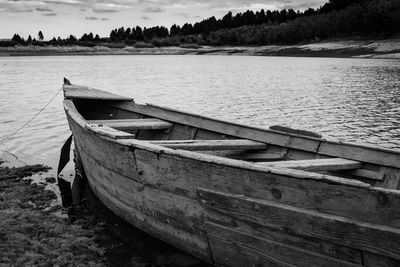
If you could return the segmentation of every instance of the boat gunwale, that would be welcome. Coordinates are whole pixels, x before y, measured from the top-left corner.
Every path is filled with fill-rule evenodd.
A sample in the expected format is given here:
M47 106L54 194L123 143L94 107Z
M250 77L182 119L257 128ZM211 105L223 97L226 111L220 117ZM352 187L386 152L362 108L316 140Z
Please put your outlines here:
M329 175L293 169L278 167L258 166L254 163L211 155L178 149L174 149L165 147L142 140L132 139L115 139L108 136L101 132L96 131L96 127L86 127L90 125L81 115L76 108L72 100L66 99L64 101L64 108L67 115L72 119L81 127L83 131L89 132L98 136L105 140L129 147L132 149L139 149L158 154L165 154L171 156L175 156L203 162L217 164L230 167L265 173L268 174L284 176L297 179L306 179L332 184L361 188L400 196L400 190L389 189L373 186L367 183L352 179L348 179Z
M293 137L306 139L320 142L320 144L325 143L327 144L348 146L352 148L359 148L370 149L375 151L387 153L400 155L400 150L396 149L384 148L370 144L364 143L352 143L340 141L332 140L328 138L321 138L310 136L287 132L280 131L267 128L253 126L214 118L202 115L168 107L163 106L150 103L140 104L134 101L126 100L122 100L120 101L114 101L117 102L122 103L130 105L135 105L145 107L147 106L170 111L190 116L196 118L198 118L220 123L227 123L234 126L243 127L249 129L263 131L267 133L279 134L280 135ZM64 92L69 86L76 87L81 87L86 90L100 90L89 87L78 85L71 85L63 84L63 88ZM94 100L103 101L99 99L94 99L88 98L88 100ZM103 99L106 101L110 101L111 100Z
M260 127L242 124L240 123L228 121L220 119L213 118L201 115L194 113L184 111L177 109L149 103L141 104L134 102L133 101L125 104L132 104L136 105L152 107L166 110L198 118L220 123L227 123L234 126L243 127L247 128L247 129L263 131L267 133L271 133L276 134L293 137L306 139L334 145L343 145L356 148L362 148L374 150L380 152L395 154L400 155L400 150L379 147L371 144L358 143L356 142L354 143L332 140L328 138L321 138L310 136L293 133L280 131L267 128Z

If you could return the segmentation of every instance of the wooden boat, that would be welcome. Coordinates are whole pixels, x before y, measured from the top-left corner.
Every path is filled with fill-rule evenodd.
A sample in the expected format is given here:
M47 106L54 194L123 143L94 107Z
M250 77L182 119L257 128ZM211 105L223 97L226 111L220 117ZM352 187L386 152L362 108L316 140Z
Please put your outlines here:
M144 105L135 103L133 99L82 86L64 84L64 107L75 144L91 187L100 200L117 215L153 236L206 261L217 265L242 266L400 266L400 151L330 141L309 132L277 127L273 129L263 129L222 121L150 104Z

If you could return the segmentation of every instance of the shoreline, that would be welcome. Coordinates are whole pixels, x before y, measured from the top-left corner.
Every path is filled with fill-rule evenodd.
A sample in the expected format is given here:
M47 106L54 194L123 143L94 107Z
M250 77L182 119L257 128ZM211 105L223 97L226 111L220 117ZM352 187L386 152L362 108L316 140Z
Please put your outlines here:
M47 47L34 46L0 47L0 57L27 56L50 56L115 55L233 55L256 56L279 56L302 57L323 57L346 58L371 58L400 59L400 39L389 39L385 40L351 41L326 41L315 43L296 45L279 45L257 46L201 46L197 47L175 46L163 47L137 48L133 46L126 46L123 48L112 48L104 46L85 47L83 46L45 46Z
M61 180L51 176L51 168L40 164L28 165L5 150L0 156L0 266L54 266L166 266L193 267L208 266L198 259L186 254L130 225L105 207L92 192L85 177L76 175L73 180L72 197L78 201L71 206L67 207L62 206L60 196L52 187L57 185Z

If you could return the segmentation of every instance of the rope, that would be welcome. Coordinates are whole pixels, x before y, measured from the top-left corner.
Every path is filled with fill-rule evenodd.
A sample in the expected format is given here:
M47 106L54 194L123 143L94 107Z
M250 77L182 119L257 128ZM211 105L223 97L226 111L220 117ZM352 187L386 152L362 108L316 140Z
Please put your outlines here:
M55 98L58 94L63 88L61 87L56 93L45 106L30 119L24 124L15 131L8 135L2 138L0 138L0 142L7 139L16 134L31 122L49 105Z

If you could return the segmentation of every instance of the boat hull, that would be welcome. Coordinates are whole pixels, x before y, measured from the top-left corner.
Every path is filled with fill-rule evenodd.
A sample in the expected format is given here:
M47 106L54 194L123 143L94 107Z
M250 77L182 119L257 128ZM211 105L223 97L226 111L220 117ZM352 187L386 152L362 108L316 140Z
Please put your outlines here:
M200 219L204 213L204 207L197 201L187 197L161 190L142 183L143 173L139 174L138 166L135 160L134 151L124 146L119 146L94 134L86 131L70 119L70 126L74 136L75 146L79 153L86 176L93 191L107 207L119 216L136 227L178 248L204 260L210 262L206 235L200 226Z
M387 266L395 266L400 263L400 211L400 192L374 188L362 182L292 170L258 167L251 163L152 145L148 142L133 139L127 140L116 140L90 128L74 108L72 102L66 102L66 108L68 121L89 183L94 192L109 209L136 227L180 249L211 263L233 266L255 265L260 266L359 266L368 263L385 262Z

